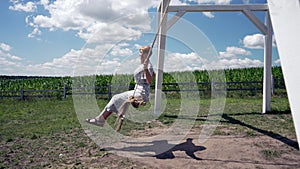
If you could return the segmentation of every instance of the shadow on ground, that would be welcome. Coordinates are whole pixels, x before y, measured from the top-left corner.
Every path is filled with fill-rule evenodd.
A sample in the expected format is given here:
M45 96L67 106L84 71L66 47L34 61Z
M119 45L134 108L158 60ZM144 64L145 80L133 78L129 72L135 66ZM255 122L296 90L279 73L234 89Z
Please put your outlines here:
M187 138L185 142L175 145L177 144L171 144L166 140L161 140L149 142L137 142L135 143L131 142L127 142L125 143L132 146L130 146L122 148L105 148L105 150L119 151L124 152L128 152L134 154L140 154L137 156L142 157L148 157L150 156L155 157L158 159L171 159L175 158L175 156L173 152L177 151L181 151L185 152L185 154L193 159L197 160L201 160L201 158L196 156L195 154L196 152L205 150L206 148L202 146L198 146L193 143L193 139L191 138ZM151 152L155 154L156 155L149 155L149 152ZM167 150L165 151L162 150Z

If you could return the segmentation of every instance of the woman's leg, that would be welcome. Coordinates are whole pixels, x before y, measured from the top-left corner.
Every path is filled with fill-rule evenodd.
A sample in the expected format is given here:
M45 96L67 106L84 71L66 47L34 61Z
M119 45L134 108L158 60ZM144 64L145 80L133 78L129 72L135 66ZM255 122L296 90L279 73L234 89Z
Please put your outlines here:
M97 117L90 119L86 119L86 123L87 121L88 123L100 126L104 126L105 122L105 121L112 113L111 111L107 111L105 108Z
M120 114L124 115L125 115L125 114L127 111L129 107L130 103L131 102L127 102L123 104L119 111L118 115L122 115Z
M95 119L98 119L96 120L104 122L112 113L112 111L107 111L106 107Z
M118 114L120 110L123 111L124 109L124 104L126 105L125 108L125 112L128 108L128 107L126 103L128 102L128 97L133 94L131 93L134 91L126 91L128 92L121 93L113 96L110 101L103 110L98 116L92 119L86 119L86 122L97 125L102 126L104 125L106 119L114 112Z

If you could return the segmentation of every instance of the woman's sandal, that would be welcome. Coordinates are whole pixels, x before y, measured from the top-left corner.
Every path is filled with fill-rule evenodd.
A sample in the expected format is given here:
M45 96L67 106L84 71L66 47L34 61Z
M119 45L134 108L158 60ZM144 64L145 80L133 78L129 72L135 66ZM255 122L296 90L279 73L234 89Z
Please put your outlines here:
M102 127L104 126L105 122L106 121L101 121L94 118L90 119L86 119L85 121L90 124L96 125Z

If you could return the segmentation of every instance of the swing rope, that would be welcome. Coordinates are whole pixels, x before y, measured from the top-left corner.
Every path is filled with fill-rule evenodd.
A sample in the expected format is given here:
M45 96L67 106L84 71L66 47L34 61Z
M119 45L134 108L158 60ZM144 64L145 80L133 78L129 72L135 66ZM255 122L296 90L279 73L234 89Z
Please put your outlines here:
M162 24L165 19L167 15L166 16L168 9L169 5L171 0L168 0L166 5L165 9L161 9L164 10L162 18L160 21L159 25L154 38L151 45L149 50L147 54L147 56L144 62L144 64L149 60L151 52L153 48L160 31ZM129 101L135 104L131 104L136 108L140 105L144 105L147 103L143 101L142 102L138 102L134 97L137 87L135 87L134 91L132 96L129 97Z
M158 27L157 31L150 47L150 51L149 49L148 54L145 61L149 60L150 56L150 53L152 52L150 52L153 48L157 38L159 34L160 29L162 25L162 23L165 19L168 10L169 4L171 0L169 0L167 3L167 4L163 13L163 15L162 19L161 19L159 24Z

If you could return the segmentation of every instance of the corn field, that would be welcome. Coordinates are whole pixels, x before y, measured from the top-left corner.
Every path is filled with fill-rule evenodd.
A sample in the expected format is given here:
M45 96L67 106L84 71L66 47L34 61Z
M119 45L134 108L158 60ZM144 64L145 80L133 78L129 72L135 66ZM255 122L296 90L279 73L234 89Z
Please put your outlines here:
M14 92L18 92L22 90L49 90L49 93L56 95L60 95L62 89L66 87L68 94L71 94L72 87L75 88L89 87L94 87L95 93L107 93L109 89L107 86L111 86L115 87L113 92L116 93L132 89L134 85L133 75L94 75L96 76L74 77L36 77L0 76L0 96L7 96L14 95ZM225 78L221 79L214 79L215 82L221 82L226 83L228 89L255 89L259 90L262 88L263 72L263 68L245 68L243 69L227 69L223 71ZM178 84L183 83L195 83L196 81L199 90L211 90L212 74L212 72L204 71L195 71L193 72L178 72L164 73L163 78L163 90L167 91L178 90L180 88ZM281 67L272 67L272 74L274 79L279 79L274 81L274 86L278 88L284 88L284 82ZM152 87L155 85L155 79L152 83ZM34 94L41 94L42 92Z

